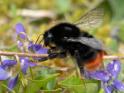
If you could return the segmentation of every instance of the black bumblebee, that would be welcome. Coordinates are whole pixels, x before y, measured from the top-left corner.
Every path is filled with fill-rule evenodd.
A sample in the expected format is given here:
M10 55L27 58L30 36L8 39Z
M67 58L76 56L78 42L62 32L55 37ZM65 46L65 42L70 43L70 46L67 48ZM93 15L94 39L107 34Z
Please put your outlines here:
M44 43L45 46L49 46L50 48L49 53L48 53L50 58L62 57L66 57L67 55L68 54L75 58L79 67L82 68L86 67L86 69L91 70L96 69L101 64L103 56L105 52L105 51L102 44L99 40L96 39L91 35L87 32L83 31L80 30L78 26L82 26L82 27L86 28L87 24L90 26L97 25L99 23L101 23L103 15L103 10L101 9L94 9L92 10L84 15L84 16L79 19L78 23L74 24L70 23L60 23L50 29L44 33L43 37Z

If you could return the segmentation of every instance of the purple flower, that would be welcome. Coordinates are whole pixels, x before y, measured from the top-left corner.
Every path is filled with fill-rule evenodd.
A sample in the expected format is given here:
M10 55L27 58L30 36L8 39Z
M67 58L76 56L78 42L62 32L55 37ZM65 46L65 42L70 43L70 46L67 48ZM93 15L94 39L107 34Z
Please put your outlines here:
M39 54L48 54L48 49L43 47L41 44L34 44L31 42L30 41L28 48L28 50L34 53ZM47 60L47 56L45 59L45 57L43 58L34 58L34 60L42 61Z
M2 61L2 65L0 65L4 68L9 67L11 67L17 64L18 63L14 60L7 59Z
M113 91L118 91L116 90L123 91L124 91L124 85L121 81L117 80L113 80L115 81L111 82L111 85L107 85L106 81L104 84L103 82L103 87L105 91L105 93L113 93Z
M117 90L122 91L124 91L124 85L121 81L117 80L117 78L119 74L121 69L121 65L119 61L117 60L113 60L112 62L107 65L107 69L103 70L96 71L92 72L87 72L89 73L89 77L94 79L102 81L103 87L105 91L105 93L111 93L116 90L117 92Z
M13 66L16 65L17 62L15 60L11 60L7 59L8 60L3 60L1 65L0 66L0 80L8 80L8 87L9 89L13 89L17 83L18 78L16 78L12 76L12 72L10 71L9 73L8 68ZM15 76L18 77L18 76L19 75Z
M18 79L18 75L14 77L11 77L8 82L8 87L9 89L13 89L17 83Z
M36 44L30 43L28 47L29 50L35 52L33 53L42 54L47 54L48 53L48 49L43 47L42 45L38 44Z
M118 60L114 60L107 65L107 70L111 75L113 78L117 78L118 75L121 69L121 65L120 62L116 61Z
M112 93L113 89L113 87L108 85L107 87L103 82L103 87L105 91L105 93Z
M110 79L109 73L106 71L103 70L99 71L89 72L90 77L96 79L96 80L100 80L106 82Z
M3 68L0 66L0 80L6 80L10 78L11 77L11 73L7 71Z
M24 27L21 23L18 23L18 25L17 23L15 27L17 35L22 39L25 39L26 37L26 35Z
M22 23L17 23L15 27L16 32L17 36L17 40L18 38L17 43L19 49L24 52L26 48L26 44L28 43L25 43L29 40L27 36L26 32Z
M23 72L25 75L27 71L27 70L29 67L33 67L36 66L36 63L31 62L29 59L30 58L24 57L20 58L22 73Z
M19 48L23 51L25 51L23 50L27 48L24 48L25 42L24 44L25 41L23 40L27 40L25 39L30 40L28 39L27 38L27 37L24 27L21 23L17 23L15 27L16 32L19 38L19 40L17 42ZM32 41L28 41L29 44L28 46L27 46L29 51L39 54L47 54L48 50L49 49L45 48L40 44L33 44L33 42Z
M0 66L0 80L6 80L12 76L11 73L12 72L7 71L8 68L13 66L17 63L15 62L17 61L13 60L5 59L7 60L3 60L1 65Z
M47 49L43 48L41 45L33 44L33 42L31 41L27 41L29 42L27 43L25 43L26 38L28 40L29 40L27 37L26 32L24 28L23 24L19 23L17 23L15 28L16 30L17 36L18 34L19 40L17 42L18 46L21 50L22 52L26 51L24 50L28 48L25 47L28 47L29 51L33 51L35 53L40 53L44 54L47 53ZM28 57L21 57L20 59L21 65L21 69L24 74L26 74L28 68L31 67L36 66L36 63L31 62ZM27 44L28 45L28 46L24 45ZM28 44L29 43L29 45Z
M116 90L124 91L124 85L121 81L117 80L114 80L113 85L114 86Z
M17 42L18 47L23 47L24 46L23 41L22 43L19 39Z

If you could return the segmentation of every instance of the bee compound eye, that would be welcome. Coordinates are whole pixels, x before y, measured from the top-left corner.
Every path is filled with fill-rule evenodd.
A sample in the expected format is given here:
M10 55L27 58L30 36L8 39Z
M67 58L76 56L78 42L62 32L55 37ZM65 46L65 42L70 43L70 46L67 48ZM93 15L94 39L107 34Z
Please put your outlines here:
M47 38L52 38L54 36L50 33L49 32Z

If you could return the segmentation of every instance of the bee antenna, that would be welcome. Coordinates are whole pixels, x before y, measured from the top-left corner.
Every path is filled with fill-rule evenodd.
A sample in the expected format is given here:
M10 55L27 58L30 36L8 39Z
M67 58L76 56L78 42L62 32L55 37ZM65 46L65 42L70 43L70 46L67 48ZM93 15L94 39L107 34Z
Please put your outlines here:
M38 35L38 37L36 41L35 40L35 44L37 44L40 38L43 34L39 34L41 35ZM40 44L43 40L42 38L39 43Z

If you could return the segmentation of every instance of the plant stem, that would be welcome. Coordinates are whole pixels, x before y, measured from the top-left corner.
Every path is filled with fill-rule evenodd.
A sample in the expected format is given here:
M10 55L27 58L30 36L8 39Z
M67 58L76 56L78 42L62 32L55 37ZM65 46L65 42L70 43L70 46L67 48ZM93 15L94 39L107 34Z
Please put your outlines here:
M112 55L106 55L102 58L105 59L111 59L109 60L114 59L124 59L124 56L120 56Z
M0 56L15 56L16 55L22 57L47 57L49 55L47 54L40 54L28 53L22 53L12 52L0 51Z
M22 57L47 57L49 55L47 54L42 54L28 53L24 53L12 52L0 51L0 56L15 56L16 55ZM108 60L115 59L124 59L124 56L120 56L112 55L106 55L102 58L105 59L110 59Z

